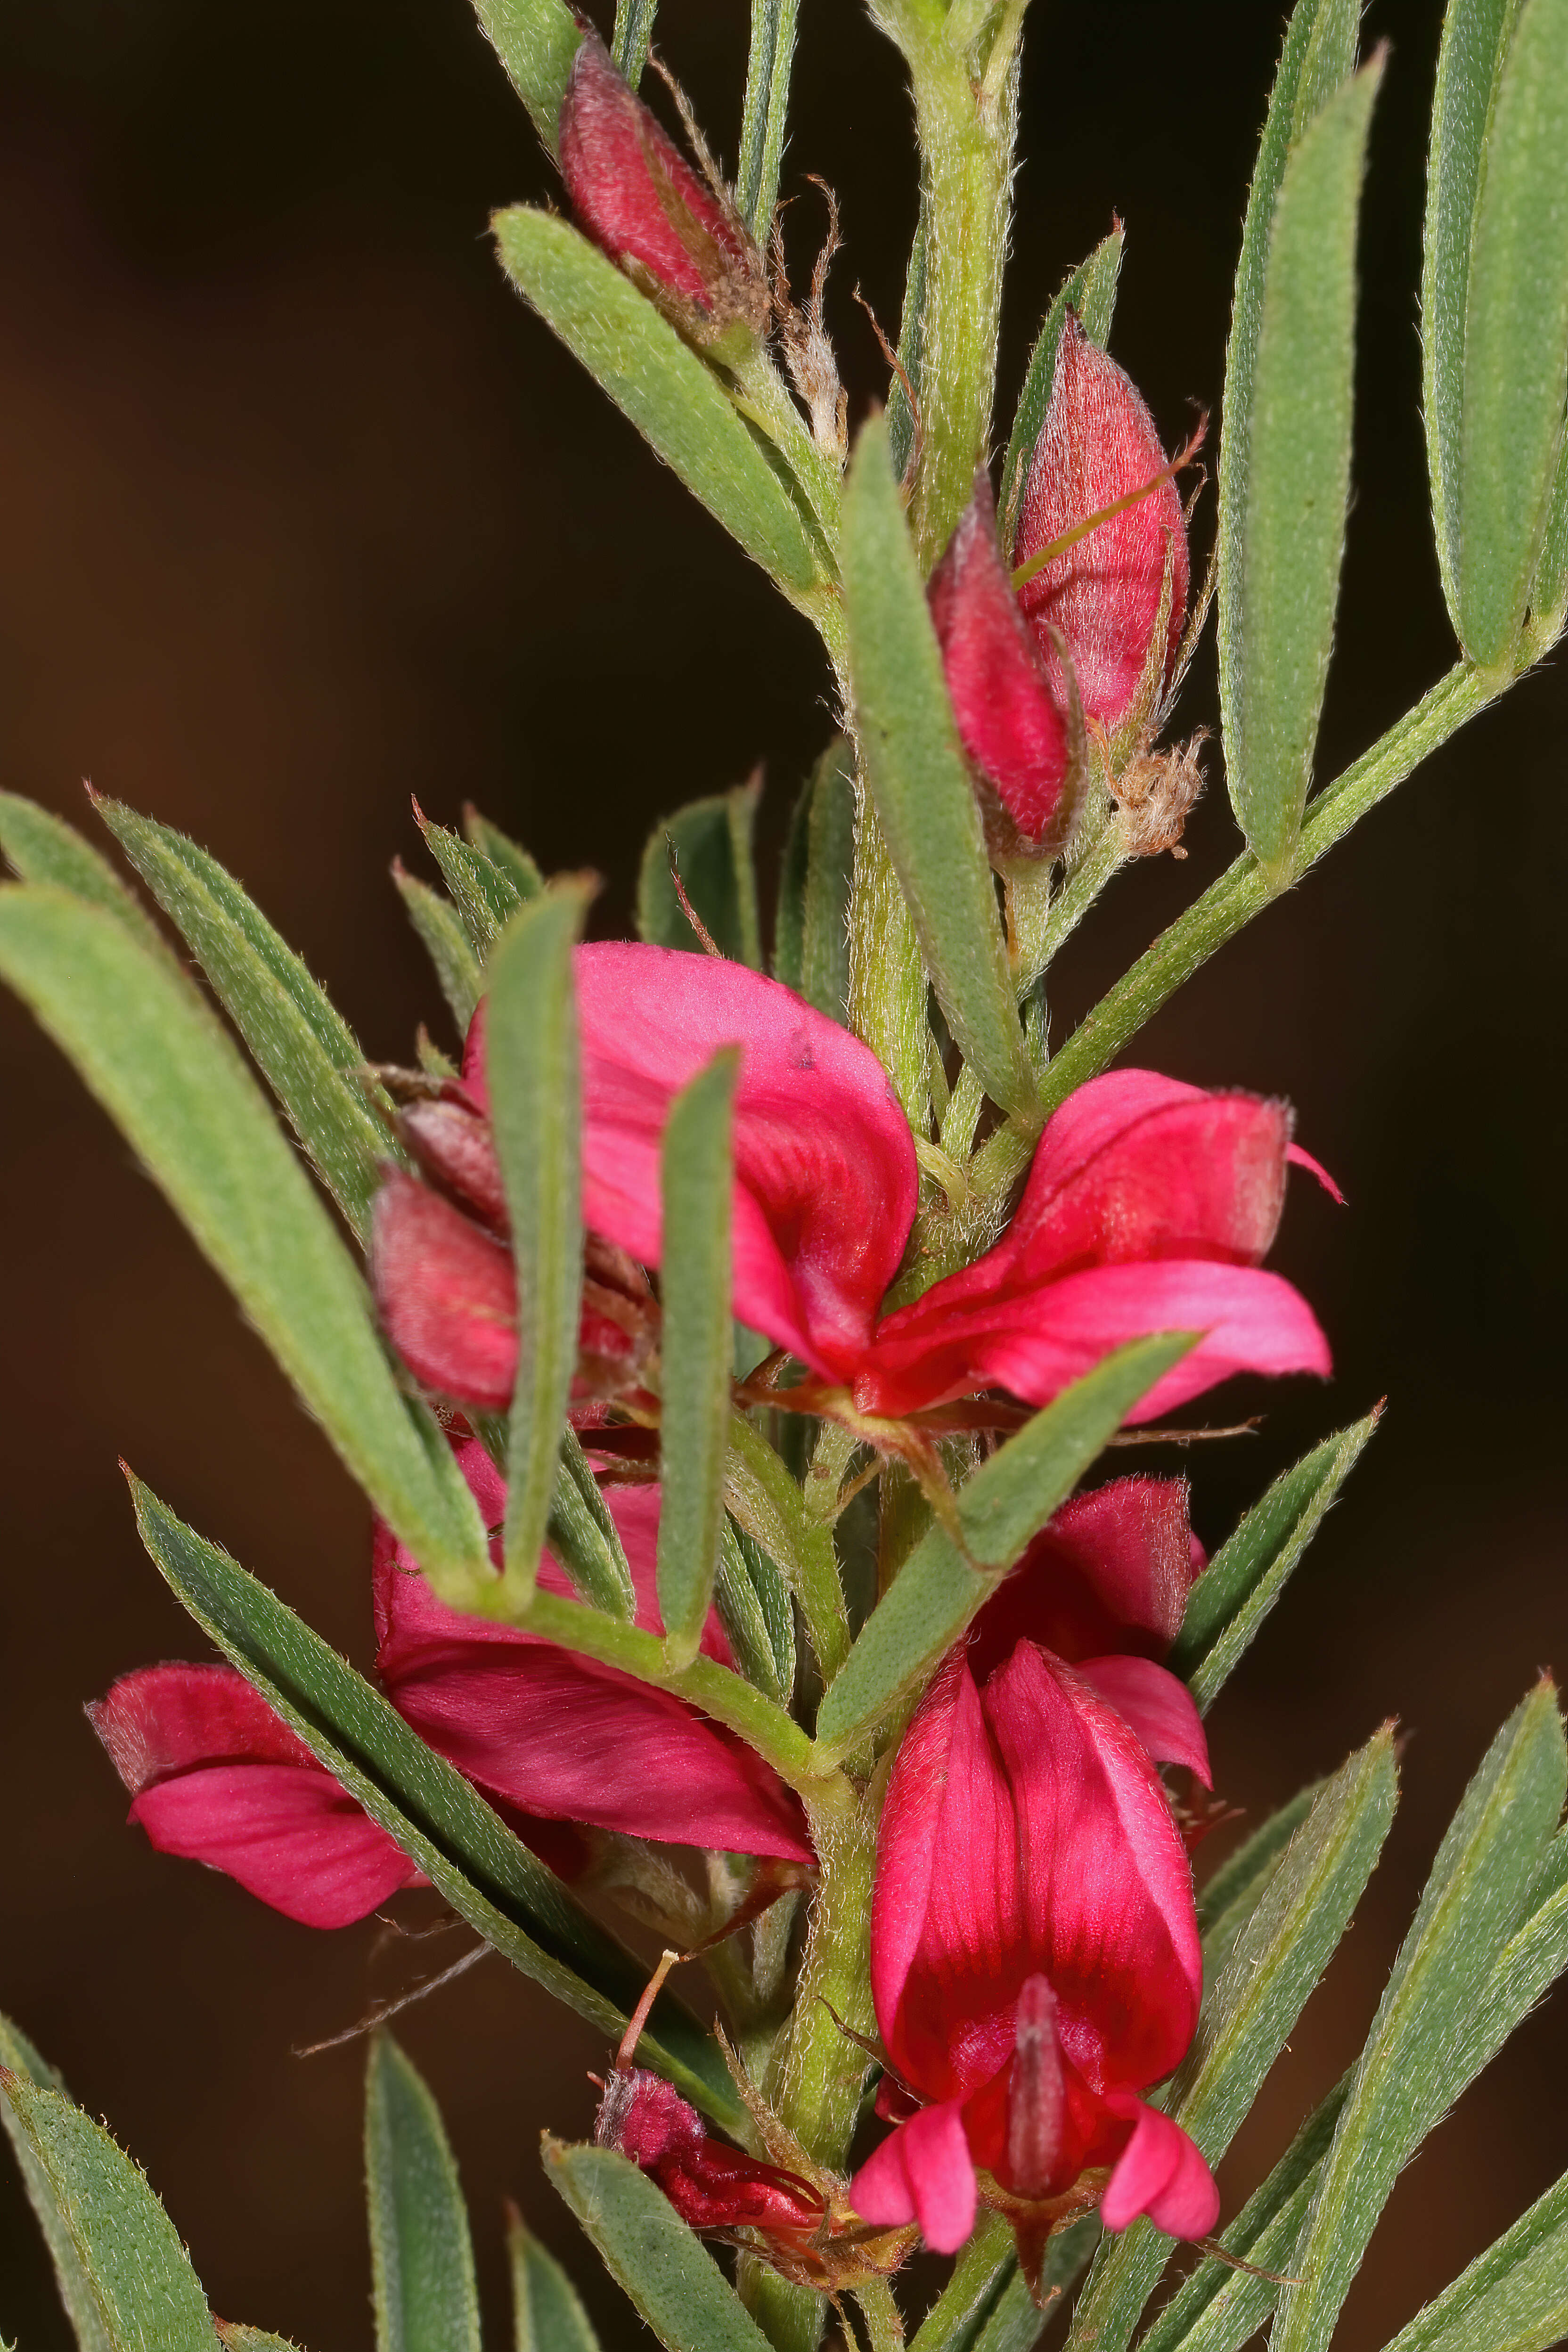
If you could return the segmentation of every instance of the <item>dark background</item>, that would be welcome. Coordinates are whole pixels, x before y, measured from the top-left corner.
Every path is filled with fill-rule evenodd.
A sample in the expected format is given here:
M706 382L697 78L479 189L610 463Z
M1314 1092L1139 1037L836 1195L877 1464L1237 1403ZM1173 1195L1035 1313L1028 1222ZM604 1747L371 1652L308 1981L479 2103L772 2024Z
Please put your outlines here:
M815 642L501 284L485 237L491 205L553 193L529 124L458 0L286 0L242 11L186 0L24 0L0 22L0 777L86 823L80 777L192 832L236 870L329 984L374 1055L401 1057L439 1002L386 877L416 847L408 795L449 821L470 795L552 865L594 863L611 877L602 920L624 923L637 849L658 813L769 761L771 838L829 723ZM1359 2042L1440 1830L1493 1728L1545 1663L1564 1664L1560 1007L1567 691L1558 665L1474 726L1187 989L1140 1042L1140 1055L1187 1078L1281 1091L1351 1198L1344 1213L1300 1184L1276 1257L1318 1305L1338 1357L1335 1381L1234 1397L1268 1409L1264 1433L1194 1461L1197 1524L1212 1542L1272 1472L1386 1391L1385 1426L1213 1723L1220 1788L1256 1818L1396 1712L1411 1733L1401 1819L1343 1950L1224 2174L1230 2211ZM137 1662L202 1652L140 1551L114 1462L119 1454L363 1662L369 1653L364 1510L225 1295L64 1065L4 1000L3 1749L0 2000L147 2167L220 2311L344 2352L371 2341L359 2158L360 2052L293 2058L410 1969L364 1928L314 1936L135 1836L79 1706ZM1282 23L1274 5L1037 2L1027 47L1019 201L999 415L1006 419L1031 331L1060 278L1121 211L1130 237L1114 343L1173 443L1194 399L1217 404L1238 221ZM1367 190L1355 508L1319 772L1329 777L1451 662L1426 513L1415 315L1423 153L1439 0L1377 0L1366 30L1394 39ZM470 2199L492 2342L505 2335L500 2198L508 2192L565 2252L611 2347L639 2337L538 2175L538 2128L584 2129L597 2038L493 1960L399 2029L443 2101ZM1522 2031L1400 2185L1336 2340L1370 2352L1568 2163L1568 2000ZM910 131L895 58L847 1L808 0L786 189L822 171L846 205L835 323L858 410L884 383L853 280L895 327L914 196ZM1058 1034L1237 845L1217 779L1190 833L1193 859L1132 870L1066 958ZM661 39L721 151L734 153L745 9L668 0ZM0 2332L46 2352L68 2340L15 2178L0 2158ZM791 234L809 258L818 201L807 189ZM1190 693L1192 721L1212 716L1212 654Z

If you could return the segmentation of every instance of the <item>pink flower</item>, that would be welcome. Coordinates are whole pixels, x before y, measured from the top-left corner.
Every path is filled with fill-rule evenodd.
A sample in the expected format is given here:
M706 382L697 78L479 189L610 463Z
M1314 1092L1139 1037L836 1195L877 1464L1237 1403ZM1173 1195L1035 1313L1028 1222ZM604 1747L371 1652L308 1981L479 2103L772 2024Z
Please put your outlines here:
M578 1874L587 1858L577 1823L667 1841L809 1863L814 1857L795 1801L749 1747L673 1696L534 1636L452 1612L436 1600L408 1556L378 1526L372 1568L379 1668L388 1696L415 1730L479 1787L528 1843L564 1876ZM157 1848L223 1869L274 1907L310 1926L338 1927L367 1915L396 1887L421 1882L417 1869L234 1669L169 1664L126 1675L88 1712L133 1800L131 1813ZM637 1585L638 1623L660 1631L655 1592L658 1488L613 1488L608 1496ZM470 1440L458 1456L489 1524L500 1524L505 1495L489 1457ZM547 1552L539 1570L542 1590L568 1593L567 1578ZM725 1664L730 1654L716 1616L710 1616L701 1647Z
M766 303L760 257L741 222L695 173L616 68L598 36L588 28L574 60L559 121L559 154L562 174L574 211L589 236L700 341L708 342L740 323L754 334L766 320Z
M1288 1107L1244 1094L1216 1094L1140 1070L1113 1072L1079 1088L1046 1124L1019 1209L998 1244L977 1262L885 1318L879 1306L904 1256L919 1191L913 1142L884 1069L868 1048L780 984L732 963L648 946L604 942L577 950L584 1098L584 1216L592 1232L647 1267L660 1258L659 1144L673 1097L725 1043L743 1049L734 1108L733 1301L736 1314L871 1413L897 1416L995 1387L1041 1405L1122 1342L1159 1330L1196 1330L1199 1342L1141 1402L1132 1418L1146 1421L1237 1372L1329 1371L1328 1344L1300 1293L1259 1266L1279 1224L1289 1162L1321 1170L1291 1143ZM494 1284L454 1306L453 1251L424 1262L414 1248L391 1260L378 1250L374 1278L386 1325L416 1370L459 1400L504 1402L515 1374L516 1332L496 1323ZM469 1032L462 1083L473 1109L487 1111L482 1005ZM405 1339L435 1301L464 1328L439 1351L421 1328L418 1353Z
M1056 558L1020 590L1020 603L1035 629L1042 658L1064 701L1067 685L1051 632L1057 633L1072 665L1084 713L1110 731L1131 710L1145 672L1163 595L1168 551L1172 563L1172 593L1162 685L1167 683L1180 642L1189 587L1189 562L1182 499L1174 482L1168 480ZM1152 481L1168 462L1152 420L1131 379L1088 336L1070 311L1063 325L1048 414L1030 464L1011 562L1016 569L1073 527Z
M1187 1487L1183 1480L1133 1475L1078 1496L1056 1514L975 1619L967 1644L968 1668L981 1685L1009 1659L1020 1641L1029 1640L1074 1669L1130 1726L1152 1760L1183 1765L1210 1786L1209 1759L1202 1722L1187 1687L1160 1664L1180 1630L1191 1585L1205 1559L1190 1528Z
M1014 2218L1025 2260L1034 2263L1051 2228L1098 2200L1105 2226L1117 2231L1142 2213L1175 2236L1205 2236L1217 2219L1217 2193L1202 2156L1184 2132L1138 2095L1177 2066L1195 2030L1201 1997L1201 1958L1186 1855L1158 1773L1129 1724L1079 1670L1026 1638L997 1665L977 1674L962 1644L949 1654L916 1714L891 1772L880 1832L871 1925L871 1990L890 2069L879 2105L904 2118L856 2176L850 2196L868 2222L891 2227L915 2219L933 2250L953 2252L970 2235L982 2192Z
M1072 812L1070 741L1066 710L1011 583L997 541L994 506L988 476L980 469L974 494L928 585L929 601L958 731L965 751L1020 835L1038 851L1055 854L1064 845ZM1003 838L982 795L994 855L1016 845Z

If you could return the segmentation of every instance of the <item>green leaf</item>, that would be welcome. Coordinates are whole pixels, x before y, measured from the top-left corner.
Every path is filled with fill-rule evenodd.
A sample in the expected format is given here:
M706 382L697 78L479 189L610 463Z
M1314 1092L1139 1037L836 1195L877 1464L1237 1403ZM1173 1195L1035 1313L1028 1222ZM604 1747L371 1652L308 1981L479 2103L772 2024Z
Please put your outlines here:
M1398 1794L1392 1727L1385 1727L1322 1787L1277 1867L1222 1972L1207 1989L1196 2037L1167 2098L1170 2110L1213 2165L1223 2156L1343 1934L1385 1839ZM1124 2347L1171 2252L1170 2240L1143 2220L1104 2244L1075 2318L1071 2343L1110 2352Z
M1444 21L1428 150L1421 310L1424 415L1436 539L1445 595L1458 631L1466 332L1474 217L1498 77L1519 10L1520 0L1449 0Z
M658 1593L670 1663L685 1664L696 1656L713 1590L724 1511L723 1485L731 1412L731 1112L740 1064L739 1048L724 1047L675 1097L662 1141L661 1503L658 1543Z
M1565 439L1557 467L1540 557L1531 593L1531 623L1546 642L1554 641L1562 633L1568 612L1568 438Z
M568 2147L547 2137L542 2148L546 2176L575 2216L611 2273L661 2343L672 2352L769 2352L768 2343L701 2242L689 2229L660 2189L632 2162L614 2151L590 2146Z
M1356 233L1371 112L1384 68L1382 53L1325 105L1288 159L1275 205L1247 428L1248 451L1244 509L1228 565L1224 540L1219 579L1222 642L1234 646L1240 671L1224 705L1226 761L1233 804L1248 845L1276 885L1287 878L1309 788L1335 621L1349 488L1352 418Z
M507 921L531 894L521 889L510 871L493 863L484 849L427 819L416 802L415 812L421 834L440 870L481 968Z
M887 413L889 450L893 468L901 485L908 475L914 439L914 417L905 383L917 385L921 380L929 242L928 195L922 185L916 230L908 261L898 355L903 373L895 373L888 392Z
M1469 658L1488 667L1508 655L1522 622L1547 521L1563 438L1564 403L1568 395L1568 0L1524 0L1504 61L1484 142L1484 168L1474 215L1465 343L1457 563L1459 635Z
M727 793L689 803L654 826L643 851L637 894L637 929L642 940L673 949L692 950L701 944L680 903L669 865L673 854L682 885L696 913L722 955L759 971L763 967L752 836L762 782L759 777Z
M290 2341L274 2333L255 2328L244 2325L216 2320L216 2325L218 2336L226 2352L299 2352L299 2348Z
M515 2352L599 2352L599 2343L566 2273L527 2228L514 2208L509 2210L508 2242L513 2294Z
M1498 1960L1524 1914L1558 1823L1568 1782L1568 1759L1554 1691L1544 1682L1527 1698L1498 1736L1448 1831L1373 2022L1310 2210L1295 2271L1301 2283L1284 2291L1274 2336L1275 2352L1324 2352L1366 2244L1402 2164L1464 2086L1466 2042L1476 2036Z
M634 89L639 86L647 61L658 0L617 0L610 50L616 66Z
M556 1486L561 1440L576 1363L583 1282L579 1058L573 957L591 890L584 882L561 882L513 917L490 959L484 1044L491 1123L504 1182L517 1286L519 1358L510 1416L503 1582L508 1607L521 1606L532 1591Z
M1257 374L1276 209L1290 151L1354 69L1360 0L1297 0L1271 98L1248 199L1233 299L1232 328L1227 350L1218 466L1218 643L1223 735L1228 772L1239 777L1244 700L1255 667L1271 656L1253 644L1247 622L1247 542L1252 499L1252 440Z
M909 2352L1030 2352L1047 2323L1017 2270L1012 2226L996 2213L983 2213L974 2233L960 2254L950 2280L915 2334ZM1056 2233L1047 2248L1041 2282L1043 2294L1064 2294L1088 2263L1100 2231L1097 2216L1092 2213Z
M88 2325L78 2333L79 2345L124 2352L216 2352L218 2341L205 2296L175 2231L143 2175L108 2135L59 2092L8 2066L0 2070L0 2108L23 2161L30 2194L37 2189L51 2202L55 2225L45 2224L53 2252L61 2241L69 2241L70 2269L56 2256L62 2291L74 2321L83 2312Z
M874 418L862 430L846 483L842 559L851 695L866 777L937 995L954 1039L994 1099L1007 1110L1025 1110L1035 1099L1035 1087L1014 1001L991 866L986 858L980 813L955 728L938 646L890 463L885 421Z
M781 1458L750 1423L737 1412L731 1419L725 1490L726 1506L742 1532L778 1565L799 1606L824 1681L831 1681L849 1652L849 1635L846 1606L831 1526L806 1515L800 1487Z
M854 866L855 805L853 751L847 739L838 736L818 761L795 806L781 878L775 933L774 974L832 1020L846 1023L849 983L848 903Z
M996 1573L1010 1567L1066 1497L1141 1396L1194 1344L1190 1334L1166 1334L1138 1340L1117 1350L1042 1410L958 1491L958 1516L969 1558L939 1523L929 1528L868 1622L823 1701L817 1722L817 1742L836 1758L847 1751L883 1712L928 1672L962 1633L995 1586Z
M79 2352L115 2352L67 2204L8 2102L0 2099L0 2114L21 2173L26 2191L48 2248L62 2304L72 2325ZM61 2078L8 2018L0 2015L0 2069L29 2080L40 2089L68 2096Z
M405 2054L389 2035L379 2032L372 2039L367 2067L364 2146L377 2352L480 2352L479 2320L471 2241L457 2171L436 2100Z
M1568 2334L1568 2178L1566 2174L1394 2339L1386 2352L1547 2352Z
M1193 1585L1182 1629L1167 1662L1171 1671L1186 1679L1201 1709L1206 1711L1271 1610L1379 1422L1381 1405L1363 1420L1327 1439L1277 1480L1247 1514Z
M583 37L581 28L561 0L474 0L479 20L531 117L536 131L552 158L557 154L560 111L573 63Z
M1258 2270L1288 2273L1345 2097L1348 2077L1331 2091L1301 2127L1288 2151L1217 2242L1228 2254ZM1254 2276L1208 2259L1202 2263L1162 2310L1140 2344L1139 2352L1240 2352L1274 2307L1279 2291L1273 2280Z
M1005 554L1016 539L1018 516L1033 457L1048 412L1062 330L1068 309L1076 313L1087 335L1102 349L1107 345L1112 320L1125 236L1120 221L1089 257L1067 278L1050 307L1032 351L1004 466L998 513L1000 543Z
M716 375L616 267L561 218L520 205L497 214L493 223L502 264L512 282L692 492L799 607L812 609L828 575L799 508L758 439L739 416Z
M392 874L411 921L433 965L441 990L461 1036L465 1035L484 986L479 962L458 914L445 898L408 872L395 859Z
M636 1591L618 1531L574 1432L568 1423L562 1432L559 1463L545 1540L583 1599L595 1607L630 1622L636 1613Z
M52 885L110 912L145 947L167 952L156 927L109 863L77 830L62 819L22 796L0 792L0 849L23 881Z
M140 1481L131 1478L139 1531L152 1559L193 1618L340 1783L419 1865L453 1909L521 1971L616 2041L647 1981L646 1967L590 1918L550 1869L513 1835L468 1781L416 1735L386 1700L268 1589L174 1516ZM727 2128L745 2130L744 2116L711 2037L673 2000L662 1995L640 2046L643 2056Z
M545 887L541 869L530 853L469 804L465 806L464 830L470 845L482 852L491 865L510 877L521 904L540 895Z
M734 194L737 205L758 244L765 247L776 201L784 142L788 100L798 13L798 0L752 0L751 29L739 165Z
M788 1589L775 1563L725 1515L721 1524L714 1601L740 1673L783 1707L790 1706L794 1690L795 1656L793 1612Z
M1322 1783L1310 1783L1265 1822L1228 1859L1198 1893L1196 1907L1199 1928L1204 1940L1205 1980L1228 1958L1240 1932L1256 1909L1290 1838L1305 1818Z
M111 801L102 801L99 811L145 883L188 944L279 1100L308 1156L363 1244L368 1236L371 1204L380 1181L380 1166L397 1151L389 1130L371 1109L363 1078L365 1058L357 1040L309 973L233 878L184 836Z
M314 1413L353 1476L429 1573L459 1589L488 1570L482 1526L445 1438L430 1415L396 1391L374 1324L369 1294L323 1206L226 1034L193 987L164 957L149 952L105 910L39 885L0 888L0 971L27 1003L132 1144Z

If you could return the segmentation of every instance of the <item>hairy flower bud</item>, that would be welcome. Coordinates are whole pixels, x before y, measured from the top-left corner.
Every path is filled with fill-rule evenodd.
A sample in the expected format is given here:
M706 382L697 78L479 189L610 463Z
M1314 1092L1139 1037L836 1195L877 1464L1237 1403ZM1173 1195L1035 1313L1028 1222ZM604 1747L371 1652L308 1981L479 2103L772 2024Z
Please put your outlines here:
M692 341L721 356L738 356L766 325L766 276L754 243L729 205L694 173L651 112L618 72L598 36L589 30L576 54L560 114L559 162L568 194L583 226L605 253L621 265Z
M618 2066L606 2079L595 2125L595 2143L622 2152L653 2178L691 2228L726 2233L742 2228L776 2235L787 2242L808 2241L824 2227L829 2210L826 2198L806 2179L709 2136L697 2112L662 2078L642 2068Z
M1034 625L1041 656L1054 681L1063 682L1053 631L1071 661L1086 718L1112 732L1133 712L1142 690L1154 702L1169 679L1182 635L1189 585L1189 562L1182 499L1168 478L1047 563L1018 593L1023 610ZM1149 411L1131 380L1087 334L1070 311L1063 326L1049 409L1030 464L1011 562L1018 569L1077 526L1157 479L1168 461ZM1163 649L1153 646L1165 597L1167 562L1172 580ZM1152 696L1145 680L1155 656Z
M974 494L930 582L928 595L957 726L965 752L978 772L992 855L1010 854L1021 846L1015 835L1041 853L1054 855L1064 845L1078 795L1068 709L1058 698L1012 584L997 542L994 504L988 477L982 467L976 476Z
M423 1174L460 1207L500 1234L509 1231L509 1221L500 1165L489 1121L455 1085L437 1098L414 1102L398 1117L397 1132Z

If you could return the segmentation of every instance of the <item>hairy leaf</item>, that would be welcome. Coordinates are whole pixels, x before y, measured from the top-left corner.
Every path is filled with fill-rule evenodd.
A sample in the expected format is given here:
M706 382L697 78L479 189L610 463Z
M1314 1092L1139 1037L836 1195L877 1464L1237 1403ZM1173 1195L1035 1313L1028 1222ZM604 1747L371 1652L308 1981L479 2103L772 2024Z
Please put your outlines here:
M762 968L761 933L752 840L761 779L687 804L654 827L644 848L637 889L637 929L643 940L676 950L695 950L701 942L681 904L671 866L671 858L692 908L722 955L757 970Z
M700 2240L690 2231L659 2188L626 2158L606 2148L565 2146L547 2137L542 2150L546 2176L576 2217L610 2272L659 2341L672 2352L769 2352L768 2343Z
M685 1664L697 1654L712 1593L724 1515L723 1487L731 1410L731 1111L740 1066L739 1048L726 1046L676 1097L664 1133L662 1147L661 1501L658 1543L658 1591L671 1664Z
M765 246L776 202L784 147L799 0L752 0L751 34L735 197L739 208L759 245Z
M465 1035L483 988L479 964L459 915L448 900L395 862L393 876L412 925L428 954L443 995L461 1035Z
M510 870L495 863L482 847L428 819L416 808L422 836L440 871L481 967L509 919L531 893L523 892Z
M1568 2178L1566 2174L1393 2340L1386 2352L1546 2352L1568 2333Z
M581 27L562 0L475 0L476 14L551 156L557 154L560 112L571 68L583 37Z
M28 2200L45 2238L53 2263L58 2292L80 2352L115 2352L66 2202L9 2102L0 2098L0 2116L16 2157ZM63 2080L10 2020L0 2014L0 2068L45 2090L68 2097Z
M166 952L155 925L106 859L70 824L20 795L0 792L0 850L23 881L54 886L110 912L145 947Z
M846 486L842 557L851 695L866 777L934 988L954 1039L994 1099L1008 1110L1023 1109L1034 1100L1035 1088L1014 999L991 867L986 857L981 819L946 690L942 664L889 458L885 422L874 418L861 432Z
M367 2068L364 2144L377 2352L480 2352L478 2297L469 2231L455 2164L437 2104L427 2086L396 2042L383 2031L372 2038Z
M465 808L464 831L468 842L511 880L520 904L541 895L545 884L541 870L530 853L471 805Z
M848 901L854 865L855 798L852 747L838 736L819 759L795 805L784 856L775 928L774 974L817 1009L840 1024L846 1022L849 983Z
M598 2341L566 2273L524 2224L515 2209L509 2211L508 2242L512 2284L514 2321L514 2352L599 2352Z

